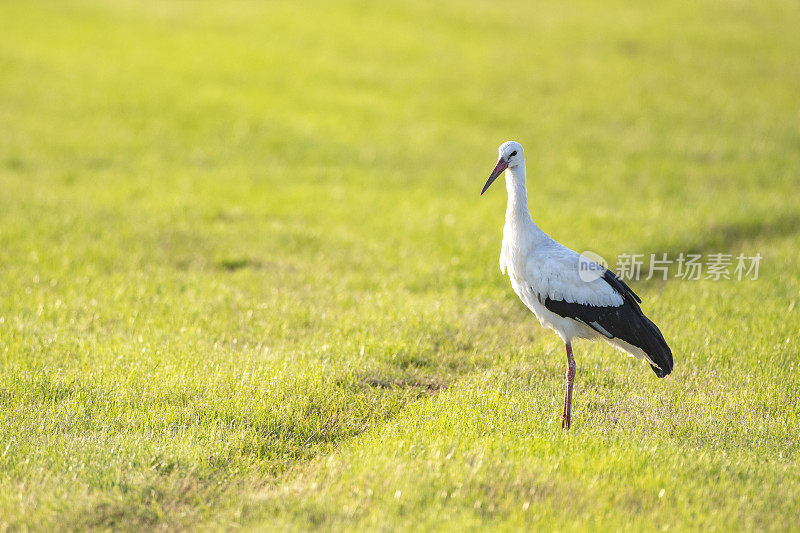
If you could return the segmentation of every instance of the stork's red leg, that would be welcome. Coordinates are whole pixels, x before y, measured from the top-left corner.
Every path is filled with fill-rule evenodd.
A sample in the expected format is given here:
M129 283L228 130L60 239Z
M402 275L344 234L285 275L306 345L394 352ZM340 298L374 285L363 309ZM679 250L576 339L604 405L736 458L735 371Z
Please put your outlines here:
M573 386L576 370L576 365L573 357L572 348L570 343L566 343L566 351L568 363L568 367L566 373L566 387L564 407L562 424L562 428L569 429L571 422L571 409Z

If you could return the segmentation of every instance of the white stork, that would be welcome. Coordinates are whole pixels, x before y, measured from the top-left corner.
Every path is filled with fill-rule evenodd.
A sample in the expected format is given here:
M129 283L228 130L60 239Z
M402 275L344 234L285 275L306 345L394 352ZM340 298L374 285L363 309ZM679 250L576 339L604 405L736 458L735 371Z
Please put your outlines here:
M498 148L499 160L483 188L481 196L504 170L508 197L499 264L502 272L509 276L513 289L522 301L536 316L542 325L555 331L565 341L568 364L562 428L570 429L572 393L576 367L572 352L572 342L575 338L602 339L619 349L639 359L645 358L660 379L672 372L673 362L671 350L656 325L644 315L639 305L641 299L611 271L595 263L557 242L542 231L531 219L527 201L525 159L522 145L509 140ZM579 269L579 264L588 264L592 267Z

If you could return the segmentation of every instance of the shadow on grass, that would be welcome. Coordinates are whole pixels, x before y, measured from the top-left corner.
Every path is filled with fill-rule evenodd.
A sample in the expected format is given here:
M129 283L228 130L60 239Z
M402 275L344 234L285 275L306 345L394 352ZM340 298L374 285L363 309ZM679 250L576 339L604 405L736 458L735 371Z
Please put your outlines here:
M793 211L774 214L768 218L736 221L729 221L709 225L704 232L677 244L669 243L661 248L668 252L677 254L681 252L698 254L711 253L731 253L738 252L737 247L752 240L778 238L784 237L800 233L800 212Z
M800 234L800 212L790 211L775 214L765 218L723 222L709 225L704 231L693 235L680 242L668 241L661 244L649 245L640 249L653 249L657 259L661 254L666 253L668 259L675 261L680 255L697 254L702 255L704 261L709 254L730 254L735 265L736 256L742 252L748 257L756 255L761 250L753 249L742 249L742 246L753 241L783 238ZM655 273L652 279L647 279L651 274L650 266L646 260L642 268L638 285L661 286L680 280L671 274L664 280L660 271Z
M447 388L448 384L445 380L433 377L431 378L394 378L377 375L373 375L365 374L358 378L357 382L360 388L365 389L403 389L411 391L418 391L423 394L434 394Z

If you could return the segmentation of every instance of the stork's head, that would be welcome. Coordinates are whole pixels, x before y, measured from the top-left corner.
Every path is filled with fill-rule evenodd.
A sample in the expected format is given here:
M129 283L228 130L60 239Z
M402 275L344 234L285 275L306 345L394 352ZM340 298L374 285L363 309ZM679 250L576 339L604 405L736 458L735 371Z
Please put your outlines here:
M522 145L514 141L507 141L498 148L499 159L494 169L488 179L481 192L481 196L503 171L509 168L513 168L524 163L524 153Z

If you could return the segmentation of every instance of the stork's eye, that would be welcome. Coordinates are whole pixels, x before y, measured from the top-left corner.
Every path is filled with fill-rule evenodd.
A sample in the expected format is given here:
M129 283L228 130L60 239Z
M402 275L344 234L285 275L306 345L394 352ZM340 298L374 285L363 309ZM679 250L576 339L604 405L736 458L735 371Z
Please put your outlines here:
M516 156L517 155L517 151L516 150L514 151L510 154L510 157Z

